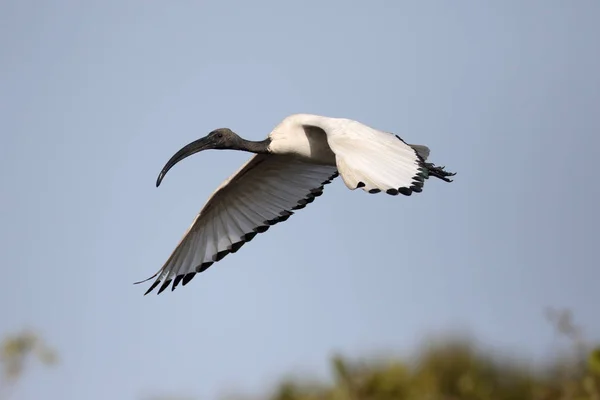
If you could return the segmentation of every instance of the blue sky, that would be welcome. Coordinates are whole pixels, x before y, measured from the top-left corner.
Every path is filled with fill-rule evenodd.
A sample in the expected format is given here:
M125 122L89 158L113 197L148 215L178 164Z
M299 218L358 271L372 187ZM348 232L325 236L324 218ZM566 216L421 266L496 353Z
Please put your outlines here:
M337 351L357 356L379 351L407 352L427 336L466 328L484 344L537 359L557 343L543 313L546 306L570 307L590 338L600 338L597 246L600 194L596 173L600 130L600 51L598 47L600 7L598 1L420 1L326 2L108 1L8 1L0 2L0 258L5 283L0 295L0 335L33 326L61 353L61 365L49 372L35 366L19 387L15 398L134 399L153 392L212 397L239 391L258 393L287 372L310 371L326 376L326 357ZM228 126L249 139L262 140L284 116L300 112L351 118L432 148L431 160L459 173L452 184L429 180L422 194L408 198L350 192L338 178L315 202L173 293L143 297L146 287L131 284L149 276L161 266L210 193L248 158L248 153L206 152L175 168L158 190L153 184L162 166L178 148L218 127Z

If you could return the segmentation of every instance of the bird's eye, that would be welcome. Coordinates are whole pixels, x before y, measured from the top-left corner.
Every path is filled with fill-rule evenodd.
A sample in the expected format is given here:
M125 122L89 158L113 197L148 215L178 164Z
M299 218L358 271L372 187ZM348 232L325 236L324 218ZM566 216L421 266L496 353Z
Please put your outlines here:
M223 134L219 132L219 133L216 134L216 136L219 140L220 139L223 137Z

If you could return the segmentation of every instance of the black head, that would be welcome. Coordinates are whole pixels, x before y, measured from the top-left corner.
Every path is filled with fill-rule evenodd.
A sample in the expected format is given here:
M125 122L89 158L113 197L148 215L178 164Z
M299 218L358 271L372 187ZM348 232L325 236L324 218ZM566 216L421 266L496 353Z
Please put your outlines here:
M237 150L241 147L243 142L241 138L229 128L220 128L214 130L204 137L188 144L175 153L165 165L159 175L156 184L157 188L166 174L174 165L186 158L203 150L216 149L230 149Z
M209 133L206 137L200 140L207 140L213 145L212 149L230 149L237 150L242 139L234 132L228 128L218 128Z

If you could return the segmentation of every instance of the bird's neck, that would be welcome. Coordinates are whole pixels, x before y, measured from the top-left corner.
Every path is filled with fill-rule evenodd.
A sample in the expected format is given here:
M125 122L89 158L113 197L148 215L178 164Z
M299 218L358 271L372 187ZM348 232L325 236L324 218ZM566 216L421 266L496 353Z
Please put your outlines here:
M271 142L270 137L262 141L251 141L242 139L239 146L239 150L250 152L257 154L268 154L269 150L268 148Z

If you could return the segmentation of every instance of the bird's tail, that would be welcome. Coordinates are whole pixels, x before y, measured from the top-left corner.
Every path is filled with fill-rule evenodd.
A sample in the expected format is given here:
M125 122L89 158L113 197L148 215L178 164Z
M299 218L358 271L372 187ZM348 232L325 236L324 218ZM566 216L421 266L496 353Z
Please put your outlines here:
M456 173L452 173L444 170L445 166L439 167L432 163L425 163L430 154L430 149L426 146L422 145L410 144L408 145L413 148L422 159L423 163L422 164L427 170L425 178L432 176L447 182L451 182L453 181L447 177L456 175Z
M428 178L432 176L442 180L446 182L451 182L454 181L447 177L456 175L456 173L449 172L444 170L446 168L443 166L437 166L432 163L423 163L422 165L426 168L427 172L427 176L424 178Z
M413 148L417 153L417 154L423 158L423 160L427 160L427 157L428 159L430 153L430 149L426 146L422 145L410 144L408 145Z

